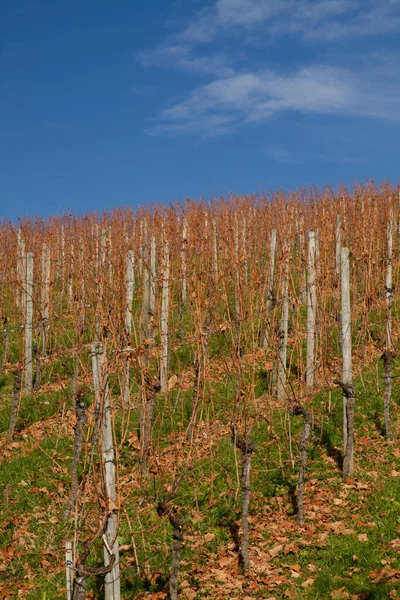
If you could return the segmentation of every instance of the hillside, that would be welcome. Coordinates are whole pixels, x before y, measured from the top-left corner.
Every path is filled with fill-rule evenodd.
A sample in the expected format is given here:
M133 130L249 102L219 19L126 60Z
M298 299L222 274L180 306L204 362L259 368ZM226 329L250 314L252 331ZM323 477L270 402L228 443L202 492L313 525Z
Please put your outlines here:
M400 556L399 343L400 205L398 188L370 183L351 190L304 190L261 197L234 197L138 210L119 209L109 214L21 221L17 228L8 222L0 225L0 290L3 333L0 341L1 521L0 599L150 598L276 598L400 598ZM68 590L66 576L66 542L71 544Z

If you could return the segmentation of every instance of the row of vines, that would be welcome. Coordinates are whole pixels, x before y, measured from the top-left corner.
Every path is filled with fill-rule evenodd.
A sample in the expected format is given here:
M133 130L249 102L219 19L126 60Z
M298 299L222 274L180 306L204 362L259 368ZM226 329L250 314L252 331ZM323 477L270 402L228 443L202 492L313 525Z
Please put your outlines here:
M0 227L0 315L2 322L0 368L13 383L9 428L2 438L3 445L11 445L18 429L18 413L26 398L63 390L57 418L72 423L67 484L60 498L66 554L68 600L85 598L94 576L104 578L105 600L119 600L127 566L120 570L122 557L131 556L130 567L138 578L147 578L155 567L146 537L160 519L172 530L168 591L172 600L178 596L180 560L187 516L193 507L207 512L214 490L200 508L195 489L206 460L219 471L217 445L222 438L228 440L236 470L229 485L241 496L238 559L242 571L249 569L249 507L251 503L252 456L257 448L257 432L263 423L263 435L278 448L276 464L266 467L264 475L287 459L298 472L296 492L298 527L304 523L307 499L303 486L307 476L307 446L315 427L329 408L331 390L340 386L343 391L343 478L352 476L358 458L353 426L358 394L353 381L383 358L382 418L386 439L392 439L391 393L393 361L400 334L396 291L400 269L400 201L397 187L369 184L351 190L306 190L290 194L279 192L263 197L231 197L210 202L187 202L138 210L118 209L111 213L21 220L17 226L3 221ZM327 399L316 411L313 399L322 392ZM282 429L276 433L273 414L282 415ZM168 550L161 544L159 551L167 561ZM121 545L121 535L131 539ZM299 425L292 430L294 417Z

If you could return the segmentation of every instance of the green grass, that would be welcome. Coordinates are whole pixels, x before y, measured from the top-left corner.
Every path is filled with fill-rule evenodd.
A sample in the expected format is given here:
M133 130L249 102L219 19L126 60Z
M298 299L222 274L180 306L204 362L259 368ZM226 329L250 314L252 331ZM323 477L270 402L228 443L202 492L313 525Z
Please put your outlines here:
M252 464L251 529L251 548L259 547L266 553L279 544L279 536L297 545L296 553L279 554L268 561L273 573L278 572L285 579L277 588L266 582L245 591L252 597L329 599L333 591L343 588L348 594L361 598L390 598L389 594L398 588L399 581L375 583L369 575L384 562L394 568L399 568L399 554L388 543L399 537L400 493L399 479L389 476L391 471L400 469L396 446L385 444L380 431L382 407L382 363L377 367L381 389L377 389L375 369L367 369L356 383L356 473L353 487L348 491L344 506L331 504L344 490L338 463L341 448L342 406L341 390L334 388L330 393L331 414L326 413L329 391L323 390L312 398L313 435L310 441L305 500L306 513L315 512L305 520L312 534L296 527L293 497L299 469L298 442L302 426L302 417L289 417L286 409L274 408L266 412L249 405L253 426L251 437L255 445ZM5 524L1 546L4 550L14 546L18 553L7 564L7 571L0 570L0 584L17 591L21 571L28 571L36 584L25 592L28 599L64 597L63 544L73 533L73 521L63 519L62 514L69 493L72 437L66 438L57 428L64 402L69 409L69 388L44 394L40 392L22 399L15 441L23 444L0 464L1 519ZM187 580L199 598L213 597L220 584L205 577L210 567L234 549L240 521L240 451L235 452L229 430L235 386L234 378L226 376L208 385L205 404L199 407L198 420L204 419L205 425L198 435L212 435L212 443L202 455L193 459L174 502L184 516L186 540L182 555L181 581ZM173 452L173 445L185 430L191 413L193 391L190 387L186 392L173 390L167 398L157 395L153 433L161 467L138 485L123 487L138 477L138 452L125 443L118 454L123 506L129 517L129 525L122 510L119 536L121 544L131 544L133 536L141 572L139 576L130 551L122 556L122 592L124 598L133 598L142 592L157 592L164 588L168 575L172 534L168 519L157 516L156 507L158 499L168 494L175 471L182 472L189 456L188 446L182 445L180 458ZM0 380L1 405L0 423L3 433L8 429L13 376L7 375ZM52 416L57 424L39 442L40 448L22 436L26 427ZM393 408L394 429L398 430L399 379L394 379ZM261 364L257 376L256 397L261 401L267 385ZM101 599L101 576L88 578L88 587ZM101 542L98 538L92 549L91 564L101 563ZM327 525L340 521L355 533L333 533ZM139 430L139 411L133 410L128 431ZM313 508L314 503L331 512L321 520ZM99 506L88 503L88 515L102 515ZM183 349L175 368L191 362ZM121 434L122 421L119 414L115 422L117 441ZM118 381L116 377L109 383L114 395L118 397ZM300 565L299 577L291 576L292 565ZM271 526L281 518L282 530L278 532ZM368 541L357 538L366 532ZM398 359L394 364L395 373L400 364ZM303 586L312 577L313 584ZM324 534L323 543L317 538Z

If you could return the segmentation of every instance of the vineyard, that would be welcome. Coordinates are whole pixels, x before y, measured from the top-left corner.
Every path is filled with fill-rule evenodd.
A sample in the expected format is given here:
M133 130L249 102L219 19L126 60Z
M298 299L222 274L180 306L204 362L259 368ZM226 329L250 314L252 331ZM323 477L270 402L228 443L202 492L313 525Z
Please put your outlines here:
M33 600L103 598L173 599L400 598L400 512L399 387L400 305L397 292L400 278L400 195L397 187L370 183L351 189L311 189L253 197L235 197L137 209L117 209L110 213L25 220L0 224L0 447L1 534L0 539L0 599L23 598Z

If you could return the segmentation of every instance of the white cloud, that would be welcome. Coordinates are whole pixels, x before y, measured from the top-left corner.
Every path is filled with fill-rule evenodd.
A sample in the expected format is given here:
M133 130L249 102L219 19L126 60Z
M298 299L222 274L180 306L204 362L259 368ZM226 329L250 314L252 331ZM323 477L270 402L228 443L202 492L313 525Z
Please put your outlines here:
M328 41L351 36L374 36L399 32L400 22L400 3L396 0L325 0L217 0L212 7L199 11L189 25L175 37L181 41L192 44L211 42L221 32L229 33L238 30L244 30L248 32L261 31L265 37L296 34L308 40L321 41Z
M136 53L136 58L141 65L147 67L153 66L164 68L168 68L220 76L229 76L233 71L227 64L226 57L222 51L210 56L206 56L194 55L190 47L181 43L155 47L150 50L143 51Z
M236 74L226 78L221 78L196 89L183 101L163 110L159 116L163 126L157 128L157 132L162 132L162 127L168 123L169 133L176 127L176 132L197 130L201 132L212 117L216 119L227 119L223 124L223 132L227 132L227 125L236 122L251 122L264 120L279 112L290 110L294 111L327 113L339 110L351 104L354 94L350 74L344 70L315 66L302 69L292 75L283 76L270 71L255 73ZM187 127L182 128L186 123Z
M137 54L137 60L145 67L155 66L183 70L210 76L211 82L191 90L184 98L161 111L149 133L171 135L175 133L194 132L204 136L225 134L242 123L261 122L286 111L314 114L338 114L390 120L396 122L400 120L400 97L399 56L373 52L372 47L368 54L353 52L351 56L340 56L340 40L347 37L355 48L354 39L400 32L400 0L276 0L215 0L209 6L198 11L184 29L166 39L165 43ZM306 67L301 64L289 74L266 68L244 67L245 61L241 59L240 68L234 68L234 56L240 55L244 41L250 44L264 39L270 42L289 35L296 36L303 41L326 44L324 52L330 51L329 65L317 64ZM264 61L268 58L264 51L250 56ZM213 51L207 55L208 44Z
M382 69L380 65L371 66L369 71L356 74L347 69L316 65L301 68L291 74L282 75L269 70L237 74L224 78L219 78L192 91L184 100L165 109L159 114L159 124L151 129L153 134L195 132L201 135L220 135L228 132L235 126L247 123L263 122L283 112L300 112L306 114L337 114L376 118L400 121L400 84L395 67L389 63Z

